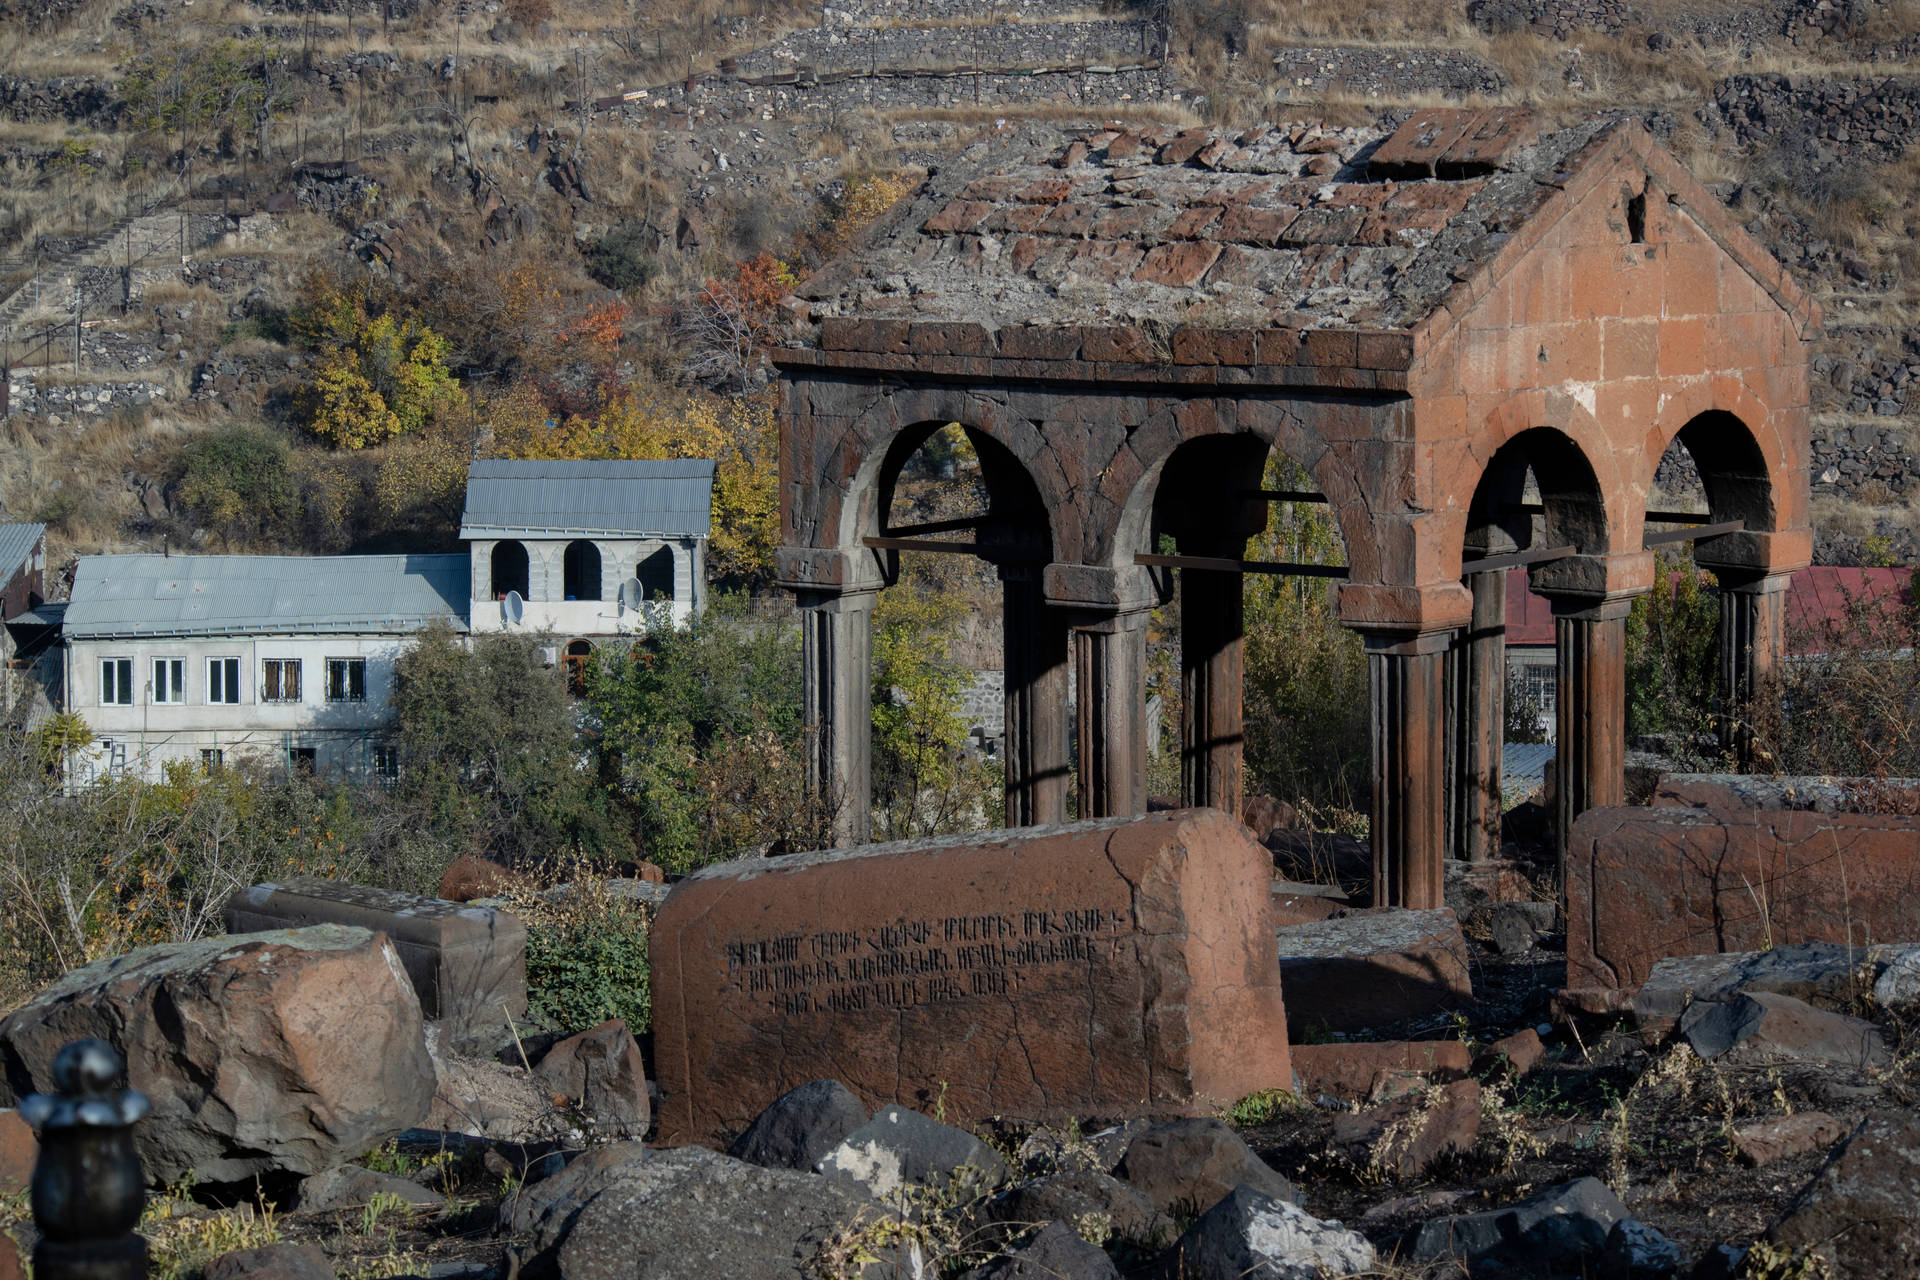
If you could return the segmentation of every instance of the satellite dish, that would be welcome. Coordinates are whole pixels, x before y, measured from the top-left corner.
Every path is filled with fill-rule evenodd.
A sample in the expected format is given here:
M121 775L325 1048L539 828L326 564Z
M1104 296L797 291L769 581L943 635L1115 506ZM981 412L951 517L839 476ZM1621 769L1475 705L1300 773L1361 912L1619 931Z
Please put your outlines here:
M502 602L502 613L507 625L515 625L521 621L524 613L524 603L520 594L516 591L508 591Z
M618 589L618 603L622 610L637 610L642 602L642 586L637 577L629 577Z

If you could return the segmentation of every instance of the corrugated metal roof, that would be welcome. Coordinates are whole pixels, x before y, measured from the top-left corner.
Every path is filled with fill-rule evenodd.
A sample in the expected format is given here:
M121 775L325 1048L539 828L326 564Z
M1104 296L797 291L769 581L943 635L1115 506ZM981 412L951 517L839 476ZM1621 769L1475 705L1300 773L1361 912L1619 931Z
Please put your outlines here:
M40 523L21 523L17 524L0 524L0 585L11 579L28 558L44 533L45 525Z
M462 538L537 536L617 536L705 537L709 534L714 461L696 460L521 461L490 460L471 463L461 531Z
M63 629L69 638L304 633L407 633L439 619L465 630L465 603L470 591L469 558L462 554L311 557L287 556L170 556L140 554L84 557L79 562Z

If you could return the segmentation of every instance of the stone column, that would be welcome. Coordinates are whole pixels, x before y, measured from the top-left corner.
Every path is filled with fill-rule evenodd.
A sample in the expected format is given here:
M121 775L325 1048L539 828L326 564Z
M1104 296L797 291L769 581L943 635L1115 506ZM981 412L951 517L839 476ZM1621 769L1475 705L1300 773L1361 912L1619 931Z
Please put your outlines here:
M1373 786L1371 813L1374 866L1374 905L1429 909L1444 906L1444 861L1447 848L1446 703L1446 667L1452 632L1440 631L1417 634L1365 632L1368 657Z
M810 739L806 777L811 793L836 807L834 829L836 845L864 844L870 836L871 764L871 618L877 593L874 589L840 591L801 590L796 593L803 629L803 679L804 723Z
M1006 819L1008 827L1066 822L1071 765L1068 725L1070 681L1068 629L1058 610L1047 604L1038 566L1003 566L1004 672L1004 744Z
M1740 575L1730 570L1715 569L1720 581L1720 609L1719 628L1721 709L1720 736L1722 745L1733 752L1740 771L1752 769L1756 738L1757 700L1765 695L1783 652L1785 601L1791 575Z
M1181 755L1182 801L1189 806L1208 805L1238 818L1243 800L1243 705L1244 599L1240 574L1202 570L1184 570L1181 579L1181 628L1183 692Z
M1471 624L1457 635L1456 660L1460 668L1454 783L1458 855L1469 862L1497 858L1501 851L1501 786L1506 670L1504 623L1507 597L1507 575L1503 570L1472 574L1465 579L1474 599Z
M1571 596L1549 596L1556 620L1557 691L1556 786L1556 868L1563 884L1569 835L1574 821L1588 809L1624 803L1625 705L1625 628L1632 600Z
M1135 610L1108 614L1074 624L1074 636L1077 707L1079 814L1081 818L1134 815L1146 812L1146 751L1145 694L1147 610Z

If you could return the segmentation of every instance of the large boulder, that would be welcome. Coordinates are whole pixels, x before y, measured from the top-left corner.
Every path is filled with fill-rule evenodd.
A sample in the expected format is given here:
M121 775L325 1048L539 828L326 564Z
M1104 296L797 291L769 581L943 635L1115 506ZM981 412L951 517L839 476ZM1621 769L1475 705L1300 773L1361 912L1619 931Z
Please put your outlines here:
M836 1080L817 1080L798 1086L777 1098L729 1148L731 1156L764 1167L810 1171L847 1136L867 1123L870 1115L855 1096Z
M1053 1221L1043 1228L1023 1247L966 1273L961 1280L1118 1280L1119 1273L1106 1253L1082 1239L1065 1222Z
M419 1001L388 939L353 926L327 926L147 947L73 970L0 1022L0 1068L8 1101L53 1088L52 1059L65 1043L92 1036L106 1040L126 1058L130 1084L150 1097L154 1112L135 1134L147 1175L157 1183L173 1182L190 1172L205 1182L235 1181L275 1172L316 1173L350 1161L421 1120L436 1087Z
M1829 1160L1768 1235L1773 1244L1792 1249L1809 1249L1827 1257L1838 1280L1865 1280L1869 1277L1911 1276L1920 1271L1920 1216L1914 1212L1920 1201L1920 1122L1911 1111L1884 1111L1868 1116Z
M1733 1065L1756 1066L1790 1062L1822 1063L1858 1070L1883 1067L1892 1061L1892 1051L1879 1027L1862 1019L1815 1007L1793 997L1765 991L1751 991L1724 1003L1697 1002L1679 1019L1679 1032L1700 1057Z
M1513 1205L1471 1214L1431 1219L1414 1229L1404 1244L1403 1255L1422 1261L1449 1258L1465 1265L1474 1276L1554 1277L1587 1275L1604 1251L1615 1224L1632 1216L1604 1182L1587 1177L1545 1189Z
M582 1109L600 1130L624 1137L644 1136L651 1124L651 1109L641 1051L623 1019L612 1019L560 1041L549 1048L533 1067L533 1074L558 1097Z
M876 1199L892 1200L908 1185L939 1187L957 1181L978 1187L1000 1185L1011 1172L1002 1155L970 1133L898 1106L886 1106L877 1111L868 1123L851 1133L821 1159L817 1169L831 1180L860 1188Z
M1175 1272L1189 1280L1319 1280L1373 1270L1376 1252L1366 1238L1334 1221L1319 1220L1288 1201L1274 1199L1242 1184L1196 1220L1174 1247Z
M508 1215L510 1226L523 1226L532 1236L523 1275L558 1276L563 1280L805 1280L817 1253L837 1232L875 1217L879 1208L857 1191L829 1179L794 1171L759 1167L695 1146L648 1154L636 1144L623 1144L620 1158L607 1157L580 1179L568 1178L589 1156L532 1190L564 1183L558 1195L535 1194Z
M1229 1127L1217 1119L1183 1119L1150 1128L1130 1143L1117 1173L1148 1198L1158 1211L1187 1218L1206 1212L1241 1184L1277 1200L1291 1201L1295 1196L1291 1182L1265 1162Z

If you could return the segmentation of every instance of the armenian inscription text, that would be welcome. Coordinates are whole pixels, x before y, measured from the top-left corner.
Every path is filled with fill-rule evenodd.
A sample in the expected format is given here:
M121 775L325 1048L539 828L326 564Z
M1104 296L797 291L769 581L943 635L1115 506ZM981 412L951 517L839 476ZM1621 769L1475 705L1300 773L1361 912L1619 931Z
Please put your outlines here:
M847 1012L915 1007L957 998L1002 995L1043 975L1079 976L1127 926L1127 913L1102 907L966 915L898 921L869 928L792 933L727 943L728 980L752 996L766 998L780 1013Z

